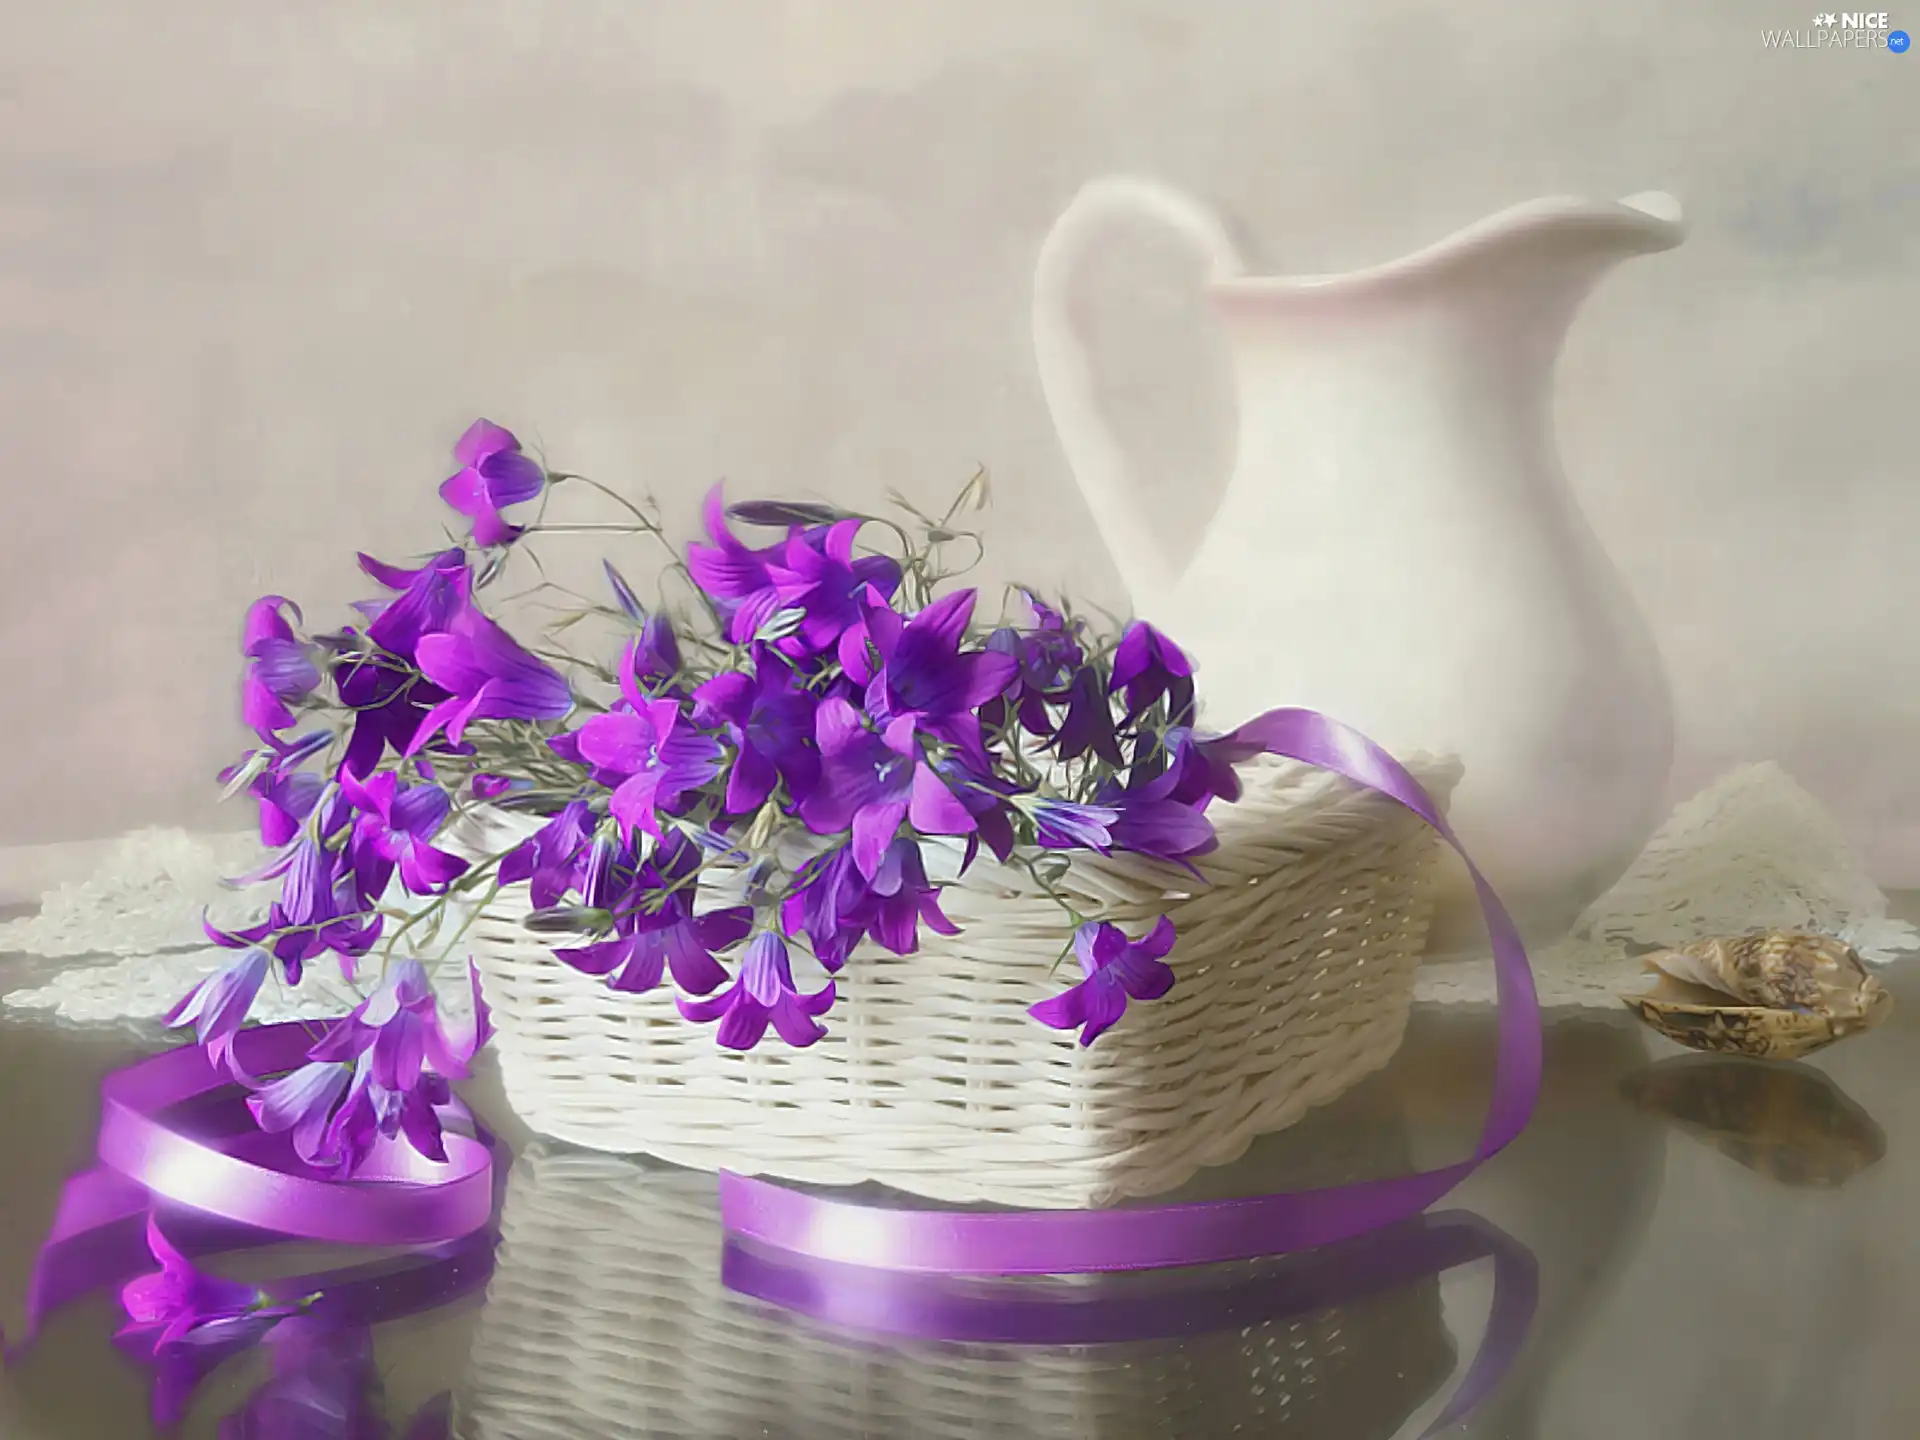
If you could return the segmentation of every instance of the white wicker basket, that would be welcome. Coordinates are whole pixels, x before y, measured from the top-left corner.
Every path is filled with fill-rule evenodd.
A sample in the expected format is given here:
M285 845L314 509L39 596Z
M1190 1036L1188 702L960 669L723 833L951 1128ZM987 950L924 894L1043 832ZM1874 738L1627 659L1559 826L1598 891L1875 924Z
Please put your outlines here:
M1434 1276L1319 1311L1170 1339L1083 1346L962 1343L855 1334L773 1308L724 1288L715 1186L704 1174L537 1144L513 1163L502 1220L502 1242L455 1409L460 1440L711 1440L774 1435L784 1440L985 1440L1196 1440L1206 1436L1356 1437L1389 1435L1446 1380L1456 1355ZM1137 1293L1150 1277L1081 1277L1077 1294ZM1394 1163L1371 1130L1339 1175Z
M1204 884L1177 867L1133 857L1077 856L1060 889L1136 934L1163 912L1177 925L1176 986L1165 999L1136 1007L1090 1049L1030 1018L1027 1007L1079 977L1054 968L1067 933L1061 912L1024 873L982 860L943 894L943 907L962 932L950 938L922 931L920 952L900 958L865 944L842 971L826 1038L802 1052L769 1040L747 1055L720 1050L709 1028L684 1021L666 988L641 996L617 993L552 956L553 938L525 930L526 892L519 886L480 914L469 935L492 1009L508 1102L533 1130L597 1149L651 1154L679 1164L830 1184L877 1180L930 1198L1080 1208L1167 1190L1340 1094L1391 1059L1402 1038L1430 912L1437 837L1399 805L1302 764L1264 760L1243 768L1244 798L1214 810L1221 846L1197 864ZM1414 759L1407 766L1441 805L1461 773L1455 762Z

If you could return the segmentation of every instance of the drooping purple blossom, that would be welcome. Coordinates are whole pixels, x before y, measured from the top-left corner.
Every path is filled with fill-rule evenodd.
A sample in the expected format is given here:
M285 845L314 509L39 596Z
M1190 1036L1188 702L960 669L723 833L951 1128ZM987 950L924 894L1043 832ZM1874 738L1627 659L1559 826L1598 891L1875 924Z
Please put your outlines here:
M1145 779L1152 771L1136 768L1124 786L1110 781L1095 795L1096 803L1112 808L1117 816L1108 828L1114 848L1182 863L1218 848L1217 832L1203 811L1221 784L1239 785L1228 766L1223 777L1217 759L1197 750L1187 732L1170 732L1167 742L1173 749L1173 759L1160 774Z
M431 711L449 698L446 692L417 674L409 663L377 652L347 657L335 665L335 682L342 706L354 714L353 727L342 763L343 771L360 778L373 773L389 749L396 755L405 755Z
M149 1342L155 1353L174 1346L212 1344L231 1337L236 1325L264 1323L293 1312L294 1306L278 1306L259 1288L203 1273L167 1239L151 1212L146 1225L147 1245L160 1270L135 1277L124 1285L119 1296L128 1320L118 1333L119 1338L133 1336Z
M679 998L676 1004L684 1017L697 1023L720 1022L715 1041L725 1049L749 1051L762 1039L770 1023L784 1042L799 1049L812 1045L827 1032L817 1019L835 1003L835 984L830 980L812 996L800 993L794 980L786 942L773 931L761 931L748 943L737 979L724 992L702 999Z
M1065 991L1032 1005L1028 1013L1052 1029L1080 1029L1079 1044L1088 1046L1122 1017L1130 1000L1150 1001L1164 996L1176 981L1174 972L1164 961L1176 939L1172 922L1163 916L1149 933L1138 941L1129 939L1119 927L1109 922L1088 922L1075 931L1074 948L1085 978Z
M465 431L455 446L454 457L461 468L440 485L440 497L458 512L472 518L474 541L488 547L507 544L523 532L500 514L503 509L535 499L545 486L547 476L539 464L522 452L519 441L509 430L479 418Z
M1090 752L1112 765L1121 766L1124 761L1108 695L1096 670L1089 664L1076 672L1067 690L1067 709L1056 734L1055 749L1061 759L1072 760Z
M847 701L836 697L823 701L816 713L816 739L823 758L822 780L799 809L803 822L818 835L852 829L852 854L861 875L870 880L904 820L924 834L963 835L975 829L975 819L922 755L912 715L897 717L877 733Z
M420 962L409 957L393 961L372 993L307 1052L308 1064L256 1092L247 1103L263 1130L291 1133L296 1153L309 1164L348 1177L364 1162L377 1139L403 1136L423 1157L440 1162L447 1160L440 1109L451 1099L449 1081L467 1078L473 1057L490 1035L490 1022L476 970L470 969L474 1011L472 1023L449 1030L439 1017L434 993Z
M533 908L541 911L558 905L569 892L583 887L585 870L593 835L593 816L586 800L569 801L533 835L502 859L496 877L505 884L527 883Z
M383 929L384 917L367 909L368 896L361 894L357 876L344 851L332 848L324 839L337 831L344 806L337 793L322 802L331 811L266 866L241 879L247 884L280 877L281 893L271 904L266 922L230 933L202 923L214 942L230 949L265 944L280 962L288 984L298 985L305 964L329 952L338 955L343 976L353 979L356 960L370 950Z
M711 488L701 510L710 544L690 543L687 547L687 570L725 622L728 638L739 644L749 642L781 607L781 595L769 572L769 564L778 554L779 546L756 550L738 539L727 525L721 486Z
M169 1027L194 1025L197 1042L205 1048L209 1060L224 1071L233 1068L232 1046L269 972L270 960L266 950L251 945L230 964L200 982L165 1015L163 1023Z
M726 809L736 815L758 810L782 778L794 803L803 802L819 779L820 759L814 736L814 700L794 681L791 671L762 647L756 647L753 674L725 672L705 682L694 691L695 717L704 723L724 725L735 747L725 798Z
M419 641L424 635L446 631L471 604L473 577L464 551L451 547L431 557L423 566L410 570L388 565L362 553L358 558L363 571L388 588L400 592L394 599L379 604L377 612L365 631L368 639L390 654L412 661Z
M1144 621L1136 620L1127 626L1114 656L1110 688L1125 693L1129 716L1138 716L1161 695L1167 695L1175 722L1190 721L1193 697L1192 666L1187 656L1173 641Z
M636 668L639 647L636 641L626 647L619 683L628 708L592 717L574 733L574 748L581 761L593 767L597 779L616 784L609 810L629 834L636 828L656 837L660 836L658 810L671 810L685 793L705 785L720 773L725 757L720 741L693 728L684 718L679 701L672 698L649 699L639 688Z
M467 861L437 849L429 843L449 814L451 802L444 789L429 783L403 786L391 770L374 776L363 784L348 773L340 777L342 793L358 812L348 850L361 894L371 899L383 895L397 867L404 888L414 896L438 893L469 868Z
M809 858L799 870L781 908L781 926L788 935L804 934L815 957L830 973L839 971L866 933L861 906L868 890L849 846L841 845Z
M242 683L242 713L245 723L265 740L291 727L296 721L288 705L305 698L319 685L320 673L310 646L302 642L284 616L290 609L298 619L299 609L283 596L269 595L254 602L246 612L242 645L247 661Z
M998 728L1009 713L1016 714L1022 727L1035 736L1050 736L1055 728L1048 705L1064 703L1075 672L1085 661L1085 652L1079 640L1080 623L1069 624L1062 615L1028 593L1023 593L1036 618L1032 628L1001 627L988 636L985 648L1012 656L1017 668L1004 693L982 706L982 722Z
M890 843L873 875L859 913L867 934L878 944L896 955L911 955L918 949L918 926L922 923L942 935L959 934L959 928L944 914L939 901L939 888L928 880L919 842L905 836Z
M458 744L468 723L482 719L560 720L572 711L573 696L565 678L545 662L522 648L508 633L477 610L468 607L455 617L448 631L422 636L417 645L417 662L423 674L450 697L428 712L404 752L411 756L444 727L448 739Z
M936 763L935 768L959 801L974 819L976 829L968 835L962 869L970 868L983 841L998 861L1007 862L1016 845L1012 804L1013 798L1024 793L1020 787L990 772L982 772L950 756Z
M669 972L680 991L706 996L726 981L727 974L714 955L744 940L752 928L753 912L750 906L732 906L695 914L693 881L700 863L698 846L683 836L673 836L657 848L651 861L635 868L623 894L600 901L615 913L613 937L554 952L559 959L588 975L607 976L610 989L638 994L654 989Z

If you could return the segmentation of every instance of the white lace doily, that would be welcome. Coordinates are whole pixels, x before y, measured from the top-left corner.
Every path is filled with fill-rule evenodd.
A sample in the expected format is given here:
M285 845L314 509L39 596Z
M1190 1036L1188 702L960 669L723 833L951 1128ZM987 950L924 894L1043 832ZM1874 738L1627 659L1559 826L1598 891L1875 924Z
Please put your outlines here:
M1838 935L1875 963L1920 948L1915 927L1888 917L1886 901L1825 809L1775 764L1758 764L1734 770L1679 807L1625 877L1586 914L1573 937L1532 954L1542 1005L1613 1007L1642 974L1639 956L1649 949L1756 928L1805 929ZM91 879L50 891L36 916L0 925L0 951L80 960L43 985L5 994L6 1006L48 1010L82 1024L159 1018L200 979L229 961L232 953L209 946L199 926L203 910L221 924L244 924L263 914L274 885L235 892L222 879L257 867L263 855L250 835L193 835L177 829L142 831L125 837ZM298 991L263 990L253 1014L262 1021L339 1015L358 999L331 965L313 965ZM1415 997L1430 1004L1492 1004L1491 962L1469 958L1424 966ZM456 1016L470 1006L463 966L442 966L441 1001Z
M15 990L0 998L7 1007L51 1011L68 1020L85 1024L150 1021L165 1015L197 982L231 962L235 952L211 945L202 928L203 914L223 928L257 923L278 891L279 880L236 890L226 881L262 866L267 855L253 834L194 834L174 828L141 830L122 837L90 878L48 891L36 914L0 925L0 952L76 961L43 985ZM362 998L329 960L309 965L297 990L269 981L250 1014L260 1021L319 1019L343 1015ZM437 994L444 1014L461 1020L471 1014L471 990L462 965L436 965Z
M1542 1007L1591 1006L1616 1008L1619 995L1644 983L1642 955L1651 950L1760 928L1828 933L1849 942L1868 962L1885 963L1920 948L1920 930L1888 916L1888 903L1829 813L1777 764L1763 762L1733 770L1678 807L1623 878L1585 913L1570 938L1530 953ZM1435 1004L1493 1004L1494 984L1490 958L1475 957L1428 964L1420 973L1415 998Z

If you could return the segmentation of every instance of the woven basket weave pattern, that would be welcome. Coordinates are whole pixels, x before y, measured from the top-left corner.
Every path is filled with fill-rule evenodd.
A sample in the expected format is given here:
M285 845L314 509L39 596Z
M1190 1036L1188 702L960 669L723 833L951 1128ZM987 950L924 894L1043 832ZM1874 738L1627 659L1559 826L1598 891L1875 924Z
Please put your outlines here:
M1433 1276L1312 1314L1166 1341L1082 1346L964 1344L855 1335L792 1316L724 1288L715 1184L704 1175L536 1144L509 1174L501 1247L459 1400L457 1433L465 1440L698 1440L766 1435L791 1440L983 1440L1187 1440L1226 1434L1315 1437L1386 1435L1445 1379L1454 1356ZM1126 1292L1143 1277L1101 1277L1072 1282L1080 1293Z
M1090 1049L1030 1018L1026 1007L1080 977L1058 961L1069 931L1061 911L1025 873L982 860L942 897L958 936L922 932L919 952L902 958L865 944L843 970L826 1038L803 1052L769 1041L746 1055L719 1050L709 1028L684 1021L665 988L640 997L614 992L552 957L554 938L527 932L525 890L509 891L480 914L471 935L495 1022L503 1075L512 1106L534 1130L596 1149L644 1153L704 1170L725 1168L829 1185L876 1180L937 1199L1076 1208L1165 1191L1341 1093L1390 1059L1401 1039L1425 938L1437 842L1432 830L1395 803L1302 765L1265 760L1247 767L1244 798L1214 811L1222 844L1191 873L1136 857L1075 856L1061 888L1083 912L1116 920L1135 935L1164 912L1177 925L1176 986L1165 999L1136 1007ZM1441 805L1460 774L1454 763L1414 760L1408 767Z

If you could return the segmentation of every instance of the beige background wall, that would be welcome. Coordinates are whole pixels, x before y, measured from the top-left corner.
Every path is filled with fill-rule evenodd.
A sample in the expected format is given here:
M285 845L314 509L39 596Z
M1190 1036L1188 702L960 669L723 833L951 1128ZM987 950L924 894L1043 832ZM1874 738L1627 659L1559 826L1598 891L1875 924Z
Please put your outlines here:
M567 466L659 495L681 525L714 477L747 491L942 497L983 459L998 476L992 579L1016 574L1118 600L1037 395L1026 318L1031 256L1080 179L1113 167L1151 170L1229 207L1276 268L1340 269L1388 257L1532 194L1670 188L1687 200L1697 231L1686 249L1622 269L1581 318L1562 369L1562 447L1587 509L1652 618L1679 692L1682 791L1738 759L1778 756L1841 812L1888 883L1920 884L1920 510L1911 422L1920 300L1920 58L1763 50L1762 25L1805 25L1796 1L1305 4L1297 0L675 0L175 0L0 0L0 844L82 840L157 821L236 827L245 817L214 814L211 774L243 743L230 696L239 610L265 587L286 591L323 617L355 595L353 548L400 556L434 543L447 444L475 412L515 426ZM1180 259L1143 241L1093 278L1093 323L1126 434L1170 495L1201 496L1225 477L1229 415Z

